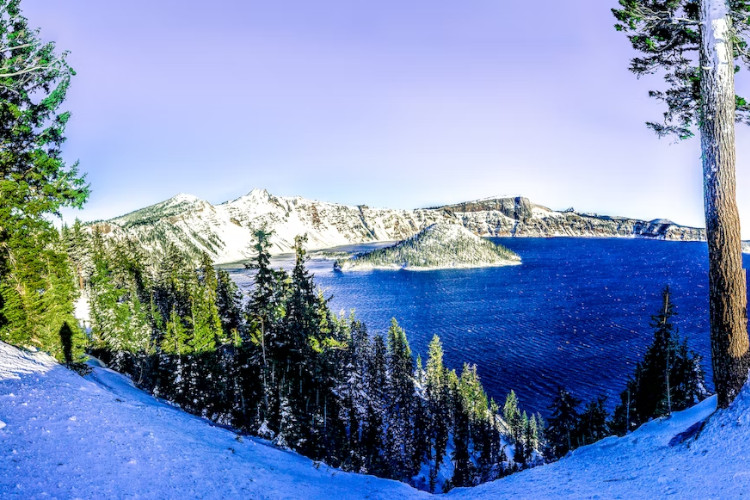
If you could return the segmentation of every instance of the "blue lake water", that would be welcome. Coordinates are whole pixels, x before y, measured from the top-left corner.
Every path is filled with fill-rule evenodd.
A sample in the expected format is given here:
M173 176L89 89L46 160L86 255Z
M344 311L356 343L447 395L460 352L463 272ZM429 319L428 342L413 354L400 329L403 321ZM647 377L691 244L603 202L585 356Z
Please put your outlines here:
M524 409L546 413L558 384L568 388L579 398L588 400L600 394L608 395L610 410L616 402L627 378L651 341L650 315L658 310L664 285L670 284L677 313L675 322L683 336L687 336L691 347L704 356L703 364L710 384L710 348L708 322L707 251L706 243L672 242L635 239L521 238L494 239L522 256L522 265L497 268L419 272L409 271L378 271L333 273L330 261L313 260L310 265L318 284L332 298L331 305L334 311L354 309L372 332L385 332L394 316L407 332L414 353L426 356L426 347L434 334L441 336L447 365L459 371L464 362L475 364L488 394L501 402L509 390L515 390ZM744 258L746 268L750 256Z

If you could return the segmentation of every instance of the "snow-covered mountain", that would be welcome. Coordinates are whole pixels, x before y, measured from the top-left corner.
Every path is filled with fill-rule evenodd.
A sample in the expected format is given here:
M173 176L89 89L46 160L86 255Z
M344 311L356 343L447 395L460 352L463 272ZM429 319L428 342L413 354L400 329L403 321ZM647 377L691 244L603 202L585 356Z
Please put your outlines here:
M0 498L159 498L358 499L426 498L430 495L398 482L335 470L290 452L280 450L259 439L240 436L168 405L135 388L128 378L100 366L84 378L60 366L48 355L23 351L0 342ZM717 411L714 397L669 418L656 419L623 438L612 437L578 449L558 462L524 471L479 487L454 489L446 497L481 499L508 498L627 498L631 499L676 498L742 498L750 489L750 386L746 386L729 409Z
M341 259L336 262L336 267L341 270L382 269L435 269L485 267L520 264L520 257L506 248L479 237L460 224L440 222L427 227L415 235L392 246L354 255L349 258Z
M110 220L93 223L106 235L136 239L147 250L161 249L168 241L195 255L204 250L218 263L236 262L247 258L255 230L265 227L274 231L272 252L276 254L291 252L296 235L308 234L308 249L314 250L344 245L383 241L397 241L411 237L427 226L440 222L458 222L478 236L531 236L644 237L677 240L698 240L704 237L704 230L681 226L665 220L646 221L579 213L571 210L559 212L534 204L522 197L491 199L433 208L409 210L377 209L363 205L353 206L310 200L299 197L278 197L257 189L237 199L217 205L213 205L192 195L181 194L163 202Z

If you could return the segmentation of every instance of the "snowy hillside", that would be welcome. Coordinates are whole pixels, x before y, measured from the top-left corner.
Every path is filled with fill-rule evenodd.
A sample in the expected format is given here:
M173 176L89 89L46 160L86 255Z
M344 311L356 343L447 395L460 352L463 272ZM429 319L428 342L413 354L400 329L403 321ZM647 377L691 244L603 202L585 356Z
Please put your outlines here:
M436 223L424 229L414 236L389 247L355 255L347 259L341 259L336 262L336 267L341 270L384 269L436 269L502 266L520 263L520 257L510 250L477 236L462 226L454 223Z
M0 342L0 498L114 498L131 497L160 498L281 498L300 499L333 498L425 498L429 495L397 482L333 470L298 455L273 448L264 441L237 435L162 403L134 388L128 379L109 370L97 367L85 379L63 368L45 354L24 352ZM693 408L647 424L624 438L612 437L579 449L556 463L531 469L479 487L453 490L448 498L626 498L630 499L677 498L741 498L750 490L750 387L746 387L730 408L713 414L716 400L712 397ZM706 421L696 440L693 434Z
M495 482L469 489L453 490L456 497L478 499L502 498L606 498L647 499L663 498L730 499L746 497L750 492L750 384L746 386L730 408L715 413L716 400L714 396L687 410L675 414L670 418L651 421L625 437L611 437L574 451L566 458L552 464L525 471Z
M272 254L291 252L296 235L308 235L308 249L314 250L344 245L402 240L411 237L426 227L439 222L460 223L478 236L534 236L641 237L678 240L696 240L704 237L703 230L681 226L662 220L650 221L576 213L572 211L559 212L534 204L522 197L491 199L435 208L410 210L376 209L363 205L353 206L310 200L299 197L278 197L257 189L237 199L216 206L190 195L181 194L161 203L106 221L94 223L106 236L136 239L145 250L161 249L169 242L196 256L204 250L218 263L236 262L247 258L254 231L261 228L273 230Z
M402 483L334 470L293 453L277 449L258 439L242 437L162 403L136 388L123 376L104 368L96 368L85 379L58 365L48 355L23 352L0 341L0 499L53 498L232 498L281 499L418 498L427 496Z

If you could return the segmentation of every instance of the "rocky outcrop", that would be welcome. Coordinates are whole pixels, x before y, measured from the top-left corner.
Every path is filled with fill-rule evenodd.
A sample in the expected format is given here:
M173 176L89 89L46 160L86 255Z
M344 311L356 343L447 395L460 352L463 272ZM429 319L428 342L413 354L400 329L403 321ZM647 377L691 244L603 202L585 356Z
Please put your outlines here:
M299 197L277 197L264 190L253 190L248 195L215 206L191 195L179 195L164 202L106 221L90 224L99 228L110 237L135 239L145 250L158 250L170 243L196 256L204 250L218 263L236 262L249 257L254 231L264 228L274 231L272 252L276 254L292 251L296 235L307 234L309 249L313 250L345 245L379 241L397 241L409 238L428 226L443 222L460 224L478 236L552 237L557 236L590 237L640 237L673 240L704 240L703 229L681 226L665 220L648 221L581 213L570 210L559 212L533 203L522 197L488 199L432 208L409 210L378 209L365 206L350 206L310 200Z

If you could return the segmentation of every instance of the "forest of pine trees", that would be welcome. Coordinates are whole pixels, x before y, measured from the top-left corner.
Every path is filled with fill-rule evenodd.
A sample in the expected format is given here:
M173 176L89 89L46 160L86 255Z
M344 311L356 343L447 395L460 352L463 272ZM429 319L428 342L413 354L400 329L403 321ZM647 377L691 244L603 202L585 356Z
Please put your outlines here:
M334 315L306 267L305 239L297 238L295 264L291 272L270 267L270 233L256 231L255 258L246 266L254 272L254 286L245 298L225 270L216 270L206 254L195 263L171 246L163 255L144 255L133 242L107 239L95 229L89 234L78 224L62 232L77 284L88 295L91 322L89 351L112 367L129 374L139 386L191 413L273 441L277 445L340 468L404 481L429 491L443 491L458 486L473 486L542 461L543 423L540 416L529 416L518 408L516 396L511 392L502 410L484 391L474 366L465 364L459 373L444 366L441 341L436 335L429 346L426 361L413 355L405 332L394 319L385 336L371 333L353 316Z
M547 453L550 458L559 458L575 448L592 443L612 434L625 434L651 419L669 415L674 411L684 410L708 396L705 385L700 356L687 347L687 340L680 338L672 319L675 314L669 286L662 291L662 304L658 313L651 318L651 326L654 331L653 339L629 380L611 419L606 411L606 397L601 396L587 403L581 412L579 408L582 402L564 388L560 388L550 407L551 414L546 432Z
M6 301L0 335L14 345L35 345L74 365L86 351L131 377L138 386L190 412L242 432L266 438L278 446L343 469L400 480L429 491L446 491L452 487L471 486L562 456L572 450L610 435L627 433L648 420L687 408L707 396L699 356L689 349L672 322L675 313L669 288L664 289L661 308L652 318L653 340L630 378L611 419L603 395L585 404L561 387L551 405L548 424L540 415L524 413L513 390L501 405L486 396L474 365L464 364L460 373L443 365L443 346L436 335L429 344L426 360L412 354L406 333L394 318L385 335L373 334L353 315L334 315L306 267L305 238L296 238L296 262L290 272L270 267L270 233L256 231L255 258L246 265L255 275L250 294L243 295L226 270L216 269L205 253L197 263L172 246L162 254L144 254L135 242L114 240L78 224L46 239L45 251L28 254L45 271L37 273L45 292L39 300L25 304ZM83 292L90 306L90 329L86 337L73 318L72 298Z

